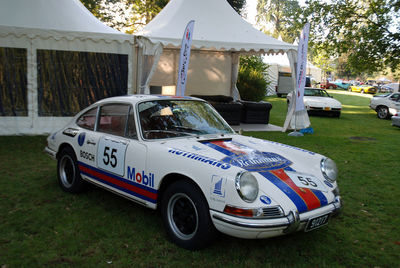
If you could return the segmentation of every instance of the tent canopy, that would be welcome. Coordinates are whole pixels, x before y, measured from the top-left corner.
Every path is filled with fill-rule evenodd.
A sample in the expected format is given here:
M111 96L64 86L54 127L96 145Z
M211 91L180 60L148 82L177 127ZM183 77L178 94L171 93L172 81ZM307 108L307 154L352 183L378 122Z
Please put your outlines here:
M95 17L81 4L79 0L36 0L32 1L20 0L13 0L11 1L5 1L0 9L0 25L7 26L27 28L46 29L65 31L88 32L114 34L121 34L120 32L105 25Z
M164 8L138 35L147 37L154 42L161 42L164 47L180 47L183 32L186 25L190 20L195 20L192 48L205 50L234 51L270 54L271 53L282 53L292 49L297 51L297 47L270 37L259 31L241 17L229 4L226 0L171 0Z

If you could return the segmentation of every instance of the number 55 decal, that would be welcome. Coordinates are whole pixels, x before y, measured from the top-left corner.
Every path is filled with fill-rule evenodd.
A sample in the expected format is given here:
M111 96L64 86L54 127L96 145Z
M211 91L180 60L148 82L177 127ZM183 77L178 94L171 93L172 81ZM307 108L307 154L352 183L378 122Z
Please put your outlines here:
M121 176L123 176L125 168L124 169L125 163L125 155L127 144L128 143L124 143L106 138L101 138L98 146L97 157L97 164L99 168Z
M321 182L320 180L315 177L311 175L299 173L297 172L285 171L286 173L298 187L311 189L318 190L326 192L327 191L325 187Z

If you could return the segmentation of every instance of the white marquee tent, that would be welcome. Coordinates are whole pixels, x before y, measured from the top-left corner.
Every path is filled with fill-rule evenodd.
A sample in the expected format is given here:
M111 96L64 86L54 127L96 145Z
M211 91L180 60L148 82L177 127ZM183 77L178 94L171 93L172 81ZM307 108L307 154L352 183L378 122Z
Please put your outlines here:
M125 90L124 94L133 92L134 84L134 68L136 55L133 36L121 33L103 24L98 20L77 0L1 0L0 5L0 130L0 135L21 134L41 134L50 132L60 127L70 120L70 116L53 115L43 110L50 103L44 103L42 99L55 103L55 95L45 95L59 85L60 74L68 74L69 69L57 74L56 69L65 68L62 61L69 57L78 57L78 60L87 57L97 58L92 55L112 55L107 60L111 58L116 60L121 59L122 65L117 62L116 66L124 66L126 77L124 85L118 85L121 89ZM66 99L70 98L70 88L61 88L60 93ZM82 73L90 71L94 72L98 69L100 64L98 64L90 70L80 69ZM86 76L97 81L95 73L91 73ZM69 77L64 77L65 81L73 80ZM108 71L107 75L112 75L114 71ZM18 64L12 61L21 59ZM82 84L84 81L74 81ZM49 57L52 61L46 62ZM77 52L70 54L64 52ZM19 96L14 95L19 91ZM9 59L9 63L3 63ZM82 68L78 66L74 70ZM45 69L49 73L43 73ZM94 96L94 100L100 96ZM53 65L46 69L49 64ZM59 62L54 62L56 58ZM117 76L114 80L118 80Z
M157 52L163 54L147 58L143 63L145 70L141 80L141 89L143 93L149 93L151 86L169 86L176 85L177 72L179 61L179 51L184 30L187 23L191 20L195 20L192 47L187 83L187 95L195 94L212 95L218 94L232 96L238 99L238 93L236 87L239 59L240 54L273 54L289 52L295 55L297 47L270 37L261 32L248 23L239 15L231 7L226 0L171 0L166 6L141 32L137 33L138 39L145 37L149 38L153 43L160 42L163 49L158 48Z

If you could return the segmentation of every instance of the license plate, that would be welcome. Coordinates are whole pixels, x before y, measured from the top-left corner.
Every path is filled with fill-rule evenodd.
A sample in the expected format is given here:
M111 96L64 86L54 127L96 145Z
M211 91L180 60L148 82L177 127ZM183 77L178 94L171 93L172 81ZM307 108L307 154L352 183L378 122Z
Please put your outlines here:
M332 109L329 107L324 107L325 112L326 111L330 111Z
M326 214L315 218L309 219L305 229L305 232L307 232L315 229L325 225L327 224L330 216L330 214Z

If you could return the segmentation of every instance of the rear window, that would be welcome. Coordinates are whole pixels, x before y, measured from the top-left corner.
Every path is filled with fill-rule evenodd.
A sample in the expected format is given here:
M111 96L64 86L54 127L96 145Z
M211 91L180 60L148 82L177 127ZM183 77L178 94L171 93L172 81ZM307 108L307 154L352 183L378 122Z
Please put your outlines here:
M90 130L94 130L96 120L97 108L98 107L91 109L79 117L76 123L77 123L77 125L83 128Z

